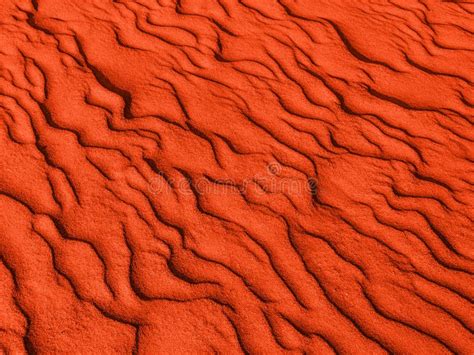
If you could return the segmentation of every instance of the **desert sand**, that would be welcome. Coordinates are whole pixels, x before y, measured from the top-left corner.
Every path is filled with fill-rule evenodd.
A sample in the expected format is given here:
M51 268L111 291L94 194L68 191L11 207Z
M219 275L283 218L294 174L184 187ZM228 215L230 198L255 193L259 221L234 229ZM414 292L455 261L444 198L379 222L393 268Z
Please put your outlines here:
M401 0L1 0L0 5L0 354L474 354L474 128L474 5L473 1Z

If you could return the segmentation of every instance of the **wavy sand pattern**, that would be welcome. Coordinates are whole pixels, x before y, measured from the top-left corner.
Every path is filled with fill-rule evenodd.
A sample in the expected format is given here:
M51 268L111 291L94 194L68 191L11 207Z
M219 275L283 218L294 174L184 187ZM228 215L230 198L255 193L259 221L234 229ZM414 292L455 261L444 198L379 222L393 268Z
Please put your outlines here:
M474 146L474 1L399 0L1 0L0 13L0 354L424 354L474 354Z

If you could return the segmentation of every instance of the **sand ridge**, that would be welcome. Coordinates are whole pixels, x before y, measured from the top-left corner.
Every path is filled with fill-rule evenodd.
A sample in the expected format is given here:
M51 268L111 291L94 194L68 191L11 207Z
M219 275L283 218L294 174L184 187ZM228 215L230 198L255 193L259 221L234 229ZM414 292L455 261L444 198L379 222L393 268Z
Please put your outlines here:
M474 105L474 3L467 1L403 0L113 0L3 0L0 12L0 354L384 354L471 354L474 347L473 129Z

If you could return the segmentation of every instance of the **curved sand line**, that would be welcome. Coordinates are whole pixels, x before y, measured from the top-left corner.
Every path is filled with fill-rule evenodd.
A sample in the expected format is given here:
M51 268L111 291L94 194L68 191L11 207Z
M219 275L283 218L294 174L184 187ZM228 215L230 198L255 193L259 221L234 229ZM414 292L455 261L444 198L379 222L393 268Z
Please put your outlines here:
M467 1L404 0L115 0L3 0L0 9L0 354L332 354L472 354L474 347L473 123L474 113L474 3Z

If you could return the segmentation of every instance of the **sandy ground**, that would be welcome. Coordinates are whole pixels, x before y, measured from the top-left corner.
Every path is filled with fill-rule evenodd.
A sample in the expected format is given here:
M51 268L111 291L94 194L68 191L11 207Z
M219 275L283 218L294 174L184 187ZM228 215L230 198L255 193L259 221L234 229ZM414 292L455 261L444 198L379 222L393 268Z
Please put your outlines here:
M0 0L0 354L451 354L474 354L474 148L474 5L473 1L390 0Z

